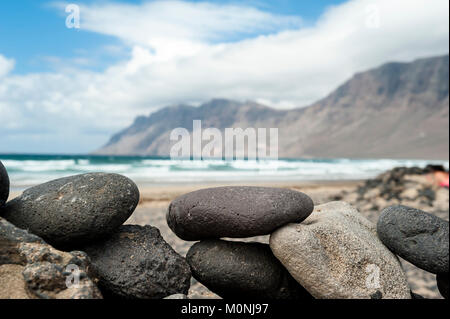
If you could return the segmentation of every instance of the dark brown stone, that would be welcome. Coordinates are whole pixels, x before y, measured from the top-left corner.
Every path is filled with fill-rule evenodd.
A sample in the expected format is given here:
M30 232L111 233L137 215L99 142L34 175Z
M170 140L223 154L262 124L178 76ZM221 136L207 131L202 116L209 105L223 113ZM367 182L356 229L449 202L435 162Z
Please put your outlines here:
M312 201L306 194L287 189L263 187L239 187L221 187L198 190L178 197L170 204L167 215L167 221L170 228L182 239L190 241L225 237L242 238L269 234L279 227L289 223L299 223L310 215L314 206Z
M247 299L312 299L311 295L299 284L293 278L275 257L268 244L236 242L217 240L205 240L192 246L187 255L187 260L190 265L194 278L218 295L226 299L231 298L236 299L240 298Z

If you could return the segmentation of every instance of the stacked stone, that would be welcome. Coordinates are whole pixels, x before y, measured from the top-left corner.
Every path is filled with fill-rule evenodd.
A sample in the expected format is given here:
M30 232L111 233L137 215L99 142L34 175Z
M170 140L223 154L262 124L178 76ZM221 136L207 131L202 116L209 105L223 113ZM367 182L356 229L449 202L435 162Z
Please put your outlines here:
M409 299L412 295L398 258L377 238L376 227L346 203L334 202L315 207L312 201L306 194L286 189L259 187L219 187L201 190L180 196L170 204L167 215L168 225L179 238L190 241L201 241L192 246L186 257L194 278L223 298L297 299L316 298L392 298ZM270 234L270 244L236 242L223 240L223 238L245 238Z
M158 229L150 226L122 225L134 211L139 201L139 191L134 182L123 176L115 174L94 173L73 176L52 181L25 190L21 196L6 203L9 190L9 180L5 169L0 162L0 247L0 268L4 273L2 287L23 280L26 294L34 298L97 298L101 296L119 298L162 298L178 293L185 294L189 291L191 274L189 267L184 258L177 254L162 238ZM83 281L79 292L65 288L74 286L65 281L74 269ZM2 289L2 294L15 293L7 288ZM42 278L46 278L46 284L41 283ZM101 295L95 284L100 288Z
M389 207L383 210L377 224L377 229L378 235L382 242L394 253L416 266L424 270L436 275L438 289L444 298L448 299L449 275L449 222L426 212L413 208L400 205Z
M222 238L243 238L269 234L274 230L288 223L302 221L311 213L313 206L311 199L303 193L282 189L259 187L219 187L196 191L179 197L170 204L167 215L168 226L181 238L190 241L202 240L191 247L187 255L187 261L190 265L193 277L224 299L229 297L251 299L259 298L280 299L290 299L311 298L308 292L297 283L271 252L270 247L266 244L237 242L216 240Z

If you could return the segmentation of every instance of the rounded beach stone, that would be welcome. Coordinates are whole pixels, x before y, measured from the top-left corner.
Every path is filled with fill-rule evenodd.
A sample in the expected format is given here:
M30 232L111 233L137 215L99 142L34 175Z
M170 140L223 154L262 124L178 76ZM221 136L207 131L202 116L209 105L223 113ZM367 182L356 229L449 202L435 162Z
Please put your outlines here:
M167 221L169 226L176 235L182 239L190 241L225 237L236 238L243 238L269 234L279 227L289 223L303 221L313 210L313 202L308 196L302 193L287 189L260 187L244 187L221 187L198 190L178 197L170 204L167 214Z
M6 202L8 198L9 194L10 183L8 175L6 170L1 161L0 162L0 207L2 207Z
M100 279L99 286L105 297L110 297L132 299L158 299L177 294L187 294L190 286L191 272L186 260L175 252L170 245L165 242L158 229L150 226L124 225L115 233L107 239L82 248L90 257L93 269Z
M418 267L432 273L447 273L449 269L449 222L438 217L420 210L404 206L392 206L383 210L379 218L377 225L377 232L380 239L391 251Z
M439 291L444 298L447 299L448 299L449 289L449 278L448 273L444 273L446 274L438 274L436 278Z
M223 298L268 299L312 299L311 295L297 283L271 252L269 245L260 243L249 243L218 240L205 240L192 246L188 253L186 258L191 268L193 277L212 291Z
M133 181L121 175L100 173L94 173L73 176L56 180L27 189L21 196L7 203L1 215L19 228L27 229L34 234L39 236L52 245L75 247L99 238L111 233L124 223L133 212L139 201L139 190Z
M332 202L324 205L317 206L312 214L300 224L289 224L275 231L270 238L270 246L274 254L297 281L315 297L323 299L410 299L411 295L405 274L397 257L385 247L376 235L375 226L361 215L358 211L348 204L343 202Z

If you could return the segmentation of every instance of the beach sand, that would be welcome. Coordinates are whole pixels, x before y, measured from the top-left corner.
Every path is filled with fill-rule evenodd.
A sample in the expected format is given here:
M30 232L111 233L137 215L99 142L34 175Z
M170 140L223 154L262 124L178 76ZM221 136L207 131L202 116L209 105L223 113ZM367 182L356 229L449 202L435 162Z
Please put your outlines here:
M141 198L138 207L131 217L127 220L126 224L150 225L158 228L164 238L180 255L185 256L187 252L194 242L187 242L180 239L169 229L166 220L166 212L171 201L180 195L203 188L236 185L242 185L265 186L287 188L303 192L309 195L317 205L336 200L346 201L356 206L363 215L376 224L380 211L368 208L358 207L356 199L357 187L362 185L364 181L328 181L311 182L267 182L222 184L218 183L210 184L168 185L158 186L140 185ZM426 298L442 298L437 289L435 276L416 267L405 261L401 260L412 291ZM193 278L189 294L190 298L206 299L219 297L210 291ZM448 220L448 196L440 199L441 211L435 215ZM253 241L268 243L269 235L251 238L241 239L230 239L228 240ZM9 196L12 198L21 194L17 192Z

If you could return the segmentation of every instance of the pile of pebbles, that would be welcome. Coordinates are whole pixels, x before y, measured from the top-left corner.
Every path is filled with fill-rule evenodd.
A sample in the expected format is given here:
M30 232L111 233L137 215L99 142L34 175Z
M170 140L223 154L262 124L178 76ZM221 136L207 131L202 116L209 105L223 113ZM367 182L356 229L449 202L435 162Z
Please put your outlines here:
M440 287L446 287L444 282L448 272L448 222L435 217L431 220L420 218L399 218L398 222L387 221L388 226L396 225L401 234L411 233L402 238L394 232L396 248L385 237L384 217L379 220L378 227L365 218L352 206L343 202L331 202L315 207L307 195L292 190L262 187L220 187L200 190L180 196L170 204L167 215L168 225L180 239L199 242L193 245L186 256L194 278L222 298L242 297L248 299L294 299L317 298L350 299L360 298L375 299L407 299L421 297L412 293L397 255L401 256L420 267L424 266L416 261L421 258L432 264L439 264L441 268L430 270L440 272ZM407 253L397 247L403 242L403 247L409 247L411 241L418 241L413 230L419 219L423 230L419 235L427 244L417 246L417 250L427 249L428 254L417 258L407 257L415 252L414 246ZM270 234L270 244L236 242L236 239ZM392 216L401 216L403 207L389 207ZM446 296L445 288L440 291Z
M139 201L139 190L132 181L122 175L98 173L79 175L56 180L28 189L19 197L8 202L9 182L6 171L0 162L0 284L0 297L12 297L18 285L23 288L19 297L40 298L74 298L185 299L189 289L191 276L222 298L259 299L402 299L421 298L411 291L398 256L425 270L437 275L437 284L442 295L448 299L449 238L447 221L420 210L404 206L391 206L383 210L376 225L361 215L357 209L345 202L336 201L316 206L306 194L288 189L240 186L208 188L182 195L171 202L166 215L168 226L181 239L194 243L184 259L165 242L157 228L150 226L122 225L134 211ZM76 289L67 289L67 276L73 275L67 268L75 265L83 275ZM247 242L245 238L270 235L270 243Z
M378 219L379 213L386 207L400 204L420 209L448 219L448 209L449 193L448 188L444 188L433 182L431 175L437 170L445 171L444 167L434 166L428 166L424 168L414 167L398 167L383 173L375 178L367 180L357 188L355 192L348 192L344 191L340 194L336 196L335 200L343 200L350 203L358 208L361 212L368 213L375 223Z
M297 283L272 253L268 244L235 242L213 239L228 238L242 238L266 235L288 223L299 223L309 216L313 210L313 201L303 193L285 189L258 187L216 187L197 191L180 196L170 204L167 214L167 223L177 236L185 240L194 241L203 240L191 247L186 257L194 278L222 298L237 297L248 299L262 298L275 299L298 299L304 296L312 298L301 285Z

